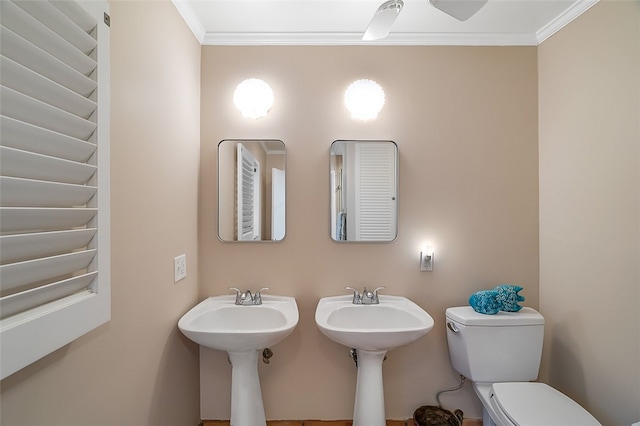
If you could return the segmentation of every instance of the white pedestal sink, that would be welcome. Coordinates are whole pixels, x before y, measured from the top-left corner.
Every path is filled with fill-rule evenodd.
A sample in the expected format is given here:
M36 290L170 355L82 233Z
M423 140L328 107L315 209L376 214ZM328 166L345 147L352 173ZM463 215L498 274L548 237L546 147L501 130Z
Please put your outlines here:
M365 305L352 303L353 297L348 295L321 298L316 309L315 319L320 331L332 340L348 347L357 349L358 366L353 426L386 426L382 370L382 362L387 351L413 342L426 334L433 328L434 322L430 315L409 299L399 296L380 295L379 304Z
M207 298L187 312L178 322L179 329L191 340L203 346L227 352L232 365L231 418L231 426L254 426L267 425L262 399L257 366L261 351L280 342L290 334L298 323L299 315L296 302L293 297L266 295L262 296L262 305L235 305L236 296L226 295Z

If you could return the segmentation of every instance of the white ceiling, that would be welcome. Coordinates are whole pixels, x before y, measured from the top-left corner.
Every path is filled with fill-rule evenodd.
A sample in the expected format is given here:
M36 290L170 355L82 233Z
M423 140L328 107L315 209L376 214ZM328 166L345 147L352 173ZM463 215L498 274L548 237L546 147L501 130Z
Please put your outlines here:
M362 42L361 37L377 8L385 0L172 0L178 10L201 44L208 45L538 45L600 0L491 0L467 21L461 22L432 6L428 0L404 0L404 7L393 26L390 35L384 39L371 42Z

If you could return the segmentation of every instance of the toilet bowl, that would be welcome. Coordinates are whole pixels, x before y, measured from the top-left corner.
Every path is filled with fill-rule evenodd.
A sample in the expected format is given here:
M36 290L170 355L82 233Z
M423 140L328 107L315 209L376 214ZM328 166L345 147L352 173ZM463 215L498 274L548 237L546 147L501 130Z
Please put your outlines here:
M452 365L456 371L472 381L474 389L483 406L483 426L602 426L595 418L576 402L547 384L536 382L542 353L544 317L532 308L524 308L518 312L500 312L494 315L479 314L469 306L448 308L446 312L447 338Z

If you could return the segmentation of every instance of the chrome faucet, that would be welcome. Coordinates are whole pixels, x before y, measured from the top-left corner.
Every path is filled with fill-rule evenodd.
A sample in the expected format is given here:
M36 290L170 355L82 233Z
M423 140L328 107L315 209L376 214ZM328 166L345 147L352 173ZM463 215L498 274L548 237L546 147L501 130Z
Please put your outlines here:
M237 288L229 287L229 290L233 290L236 291L236 295L235 304L238 305L262 305L262 291L270 289L265 287L260 289L253 295L250 288L243 292Z
M379 304L379 298L378 291L386 287L380 286L371 291L364 287L363 292L359 294L358 290L352 287L344 287L348 290L353 291L353 298L352 303L355 304L371 305L372 304Z

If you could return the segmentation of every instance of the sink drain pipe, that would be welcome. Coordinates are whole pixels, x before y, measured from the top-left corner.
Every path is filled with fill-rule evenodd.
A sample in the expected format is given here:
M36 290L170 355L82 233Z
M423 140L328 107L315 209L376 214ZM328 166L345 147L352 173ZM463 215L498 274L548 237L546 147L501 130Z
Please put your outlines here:
M270 363L270 359L273 355L273 353L271 349L269 348L265 348L262 352L262 360L265 364L269 364Z
M358 367L358 360L357 349L353 348L350 348L348 352L350 358L351 357L352 358L357 369ZM385 355L383 359L383 362L386 361L387 357L387 355Z
M356 368L358 368L358 360L357 349L353 348L350 348L348 354L349 352L349 355L353 360L355 364Z

